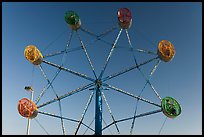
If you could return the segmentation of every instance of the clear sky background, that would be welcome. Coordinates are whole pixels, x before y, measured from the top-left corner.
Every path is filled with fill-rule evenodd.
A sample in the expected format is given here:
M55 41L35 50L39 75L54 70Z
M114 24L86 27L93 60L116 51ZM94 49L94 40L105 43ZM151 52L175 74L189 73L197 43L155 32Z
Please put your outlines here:
M142 49L156 52L158 42L164 39L171 41L174 45L177 53L171 62L161 62L152 77L151 82L161 97L171 96L177 100L182 106L182 111L181 115L174 119L167 119L163 128L160 134L202 134L202 87L201 83L202 65L201 61L202 51L202 32L202 3L196 2L187 3L183 2L170 3L166 2L121 2L99 3L89 2L83 3L79 2L75 3L71 2L66 3L62 2L39 3L31 2L24 3L24 2L9 3L3 2L2 5L2 90L2 134L26 134L27 119L19 115L17 108L18 101L25 97L29 98L30 94L24 90L25 86L32 84L35 92L34 99L36 99L47 82L43 76L39 68L33 65L25 59L24 54L25 47L30 44L34 44L41 50L43 55L63 50L65 47L71 30L64 20L64 12L72 10L79 14L83 27L97 34L101 33L117 24L117 9L126 7L131 10L133 17L133 22L132 26L128 31L134 48ZM107 76L113 73L134 65L132 53L128 49L128 40L123 30L116 47L125 47L115 49L105 72L103 76ZM104 93L108 101L109 105L116 120L133 116L135 107L136 99L112 90L106 90ZM99 41L93 43L94 37L87 34L79 30L82 41L86 44L88 53L98 76L112 46ZM63 116L79 120L91 92L89 89L85 91L75 94L62 100L62 110ZM136 95L138 95L145 83L144 77L136 69L125 74L106 82L107 83ZM132 134L158 134L161 127L165 119L165 115L161 112L156 114L136 119L135 127ZM62 95L83 85L89 84L91 82L66 72L62 71L53 83L53 86L58 95ZM94 78L94 76L91 70L83 50L79 50L67 54L64 66ZM49 134L62 134L60 119L55 118L39 114L36 118ZM93 98L83 122L89 125L94 118L95 108L95 98ZM142 95L142 97L156 103L160 103L159 99L155 95L148 84ZM155 110L158 108L139 100L137 113L139 114ZM42 111L59 115L59 109L58 102L46 106L39 109ZM31 120L31 129L30 134L47 134L35 120ZM42 62L42 66L50 81L56 73L57 69ZM121 134L129 134L132 120L118 123ZM154 55L144 53L134 52L139 64L154 57ZM78 123L65 121L65 127L67 134L73 134ZM40 101L38 105L55 98L52 90L50 87ZM119 31L119 27L103 38L105 40L113 43ZM103 101L103 117L107 125L112 122L106 106ZM142 70L147 76L157 61L154 61L141 67ZM80 45L75 32L69 48L79 47ZM61 55L44 59L60 65L62 56ZM103 134L117 134L116 128L113 124L109 129L104 130ZM78 134L83 134L86 129L82 124ZM89 129L86 134L94 134ZM94 129L94 123L90 126Z

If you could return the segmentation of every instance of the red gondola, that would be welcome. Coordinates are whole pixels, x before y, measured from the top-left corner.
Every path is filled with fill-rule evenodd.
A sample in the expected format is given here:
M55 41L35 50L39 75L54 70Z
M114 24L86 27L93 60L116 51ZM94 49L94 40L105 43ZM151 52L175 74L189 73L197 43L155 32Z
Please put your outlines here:
M122 8L118 10L118 18L119 24L121 28L126 29L130 28L130 27L132 23L132 16L131 11L127 8Z

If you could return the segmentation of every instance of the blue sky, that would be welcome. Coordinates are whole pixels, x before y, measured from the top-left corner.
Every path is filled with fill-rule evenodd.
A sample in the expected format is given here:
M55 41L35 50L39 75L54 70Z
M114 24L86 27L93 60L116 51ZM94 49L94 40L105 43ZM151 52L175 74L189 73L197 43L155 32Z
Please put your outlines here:
M202 4L198 2L178 2L174 3L164 2L105 2L101 3L89 2L84 3L80 2L75 3L71 2L51 2L47 3L41 2L13 2L3 2L2 5L2 109L2 134L25 134L26 130L27 120L19 115L17 109L17 102L24 97L30 98L30 94L25 91L24 87L32 83L35 92L34 97L35 100L43 88L48 83L37 66L33 67L31 63L26 60L23 53L26 46L30 44L36 45L43 55L63 50L65 47L71 30L64 20L64 12L72 10L79 14L83 27L97 34L101 33L117 24L117 9L125 7L131 10L133 18L133 23L130 29L128 30L133 47L156 52L158 42L164 39L171 41L174 45L176 52L175 57L169 62L161 62L151 78L151 83L162 98L170 96L176 99L182 105L182 111L181 115L174 119L167 119L163 128L160 134L201 134L202 108L202 84L201 73L202 66L201 62L202 50L201 44L202 44L201 34L202 26ZM115 49L105 72L104 77L134 65L134 60L132 54L128 49L128 41L124 31L123 31L115 47L125 47ZM105 94L112 112L116 120L133 116L135 107L136 99L112 90L106 90ZM87 50L98 77L112 46L99 41L93 42L95 38L79 30L79 33L83 42L87 46ZM145 83L145 79L137 69L112 79L106 82L107 83L136 95L138 95ZM89 89L66 98L61 101L63 116L79 120L91 92ZM161 112L160 113L136 119L133 134L158 134L159 131L165 119L165 115ZM62 71L53 83L53 86L58 95L62 95L90 82L67 72ZM68 68L95 78L91 70L83 50L78 50L67 54L64 66ZM62 134L60 119L54 118L40 114L36 118L50 134ZM88 125L93 120L95 111L95 98L93 98L83 122ZM156 103L160 103L159 99L155 95L149 85L147 85L142 95L142 97ZM155 110L158 108L139 100L137 113L139 114ZM58 102L46 106L39 109L42 111L59 115L59 109ZM51 80L56 73L57 69L42 62L42 66L49 80ZM129 134L132 120L118 123L121 134ZM35 120L31 120L31 129L30 134L46 134ZM141 63L156 56L144 53L134 52L137 60ZM68 121L64 121L67 134L74 134L77 123ZM38 105L55 98L52 90L50 87L41 99ZM119 28L118 28L103 38L105 40L113 43L117 36ZM112 122L105 103L103 102L103 117L107 125ZM148 75L155 64L156 60L141 67L145 75ZM44 59L46 60L61 65L62 54L57 56L51 57ZM69 48L79 47L80 44L74 32ZM104 130L103 134L118 134L114 125L108 129ZM83 134L87 128L81 126L78 134ZM94 134L89 129L86 134ZM90 126L94 129L94 123Z

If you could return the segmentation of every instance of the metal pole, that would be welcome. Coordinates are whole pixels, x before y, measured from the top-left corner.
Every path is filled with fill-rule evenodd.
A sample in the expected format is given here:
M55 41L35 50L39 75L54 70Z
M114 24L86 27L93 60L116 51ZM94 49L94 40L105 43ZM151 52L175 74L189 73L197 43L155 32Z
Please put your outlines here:
M99 82L96 82L96 99L95 114L95 135L102 135L102 101L101 88L100 90L101 85L101 81L97 81Z
M29 135L30 133L30 118L28 118L27 128L26 133L26 135ZM32 102L33 98L33 92L35 91L31 91L31 95L30 99Z
M26 135L29 135L30 129L30 119L28 118L27 128L26 133Z

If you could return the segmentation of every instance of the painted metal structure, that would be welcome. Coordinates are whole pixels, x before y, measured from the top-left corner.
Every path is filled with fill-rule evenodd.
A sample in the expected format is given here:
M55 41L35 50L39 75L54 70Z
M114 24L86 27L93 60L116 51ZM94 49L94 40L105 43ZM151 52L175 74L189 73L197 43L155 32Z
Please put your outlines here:
M168 97L162 99L156 90L151 83L150 79L155 71L159 65L161 61L167 62L171 60L175 54L175 50L173 46L169 41L163 40L159 42L158 49L157 53L150 51L139 49L133 48L129 34L127 29L129 29L132 23L132 15L129 9L125 8L118 9L118 17L119 30L116 38L112 44L102 39L106 35L118 28L118 26L115 26L110 29L99 35L95 34L81 26L81 22L79 16L73 11L69 11L65 13L65 21L67 22L71 29L70 35L66 46L64 50L49 54L43 56L39 49L33 45L27 46L24 53L27 60L31 62L33 65L37 65L42 73L47 82L47 84L39 95L34 101L26 99L28 103L29 102L34 106L31 110L33 111L33 109L38 110L38 114L44 115L52 117L59 118L61 123L62 132L65 136L66 132L64 124L64 120L66 120L78 123L76 128L75 135L77 134L79 130L81 125L85 126L87 129L85 132L89 129L89 130L93 131L95 135L102 135L103 131L113 125L114 125L119 135L120 131L117 123L125 121L132 120L130 132L131 135L135 124L136 117L137 118L150 115L162 112L169 118L174 118L181 114L181 108L179 104L174 98ZM114 51L116 48L120 48L116 46L120 36L123 31L125 31L129 45L128 49L132 52L134 59L135 64L120 71L105 77L103 75ZM87 48L81 39L78 29L96 38L96 41L99 40L111 46L111 49L106 59L101 71L97 77L95 70L88 53ZM103 91L108 90L117 92L136 99L136 105L135 110L133 116L127 118L116 120L112 112L105 95ZM61 107L61 100L67 97L83 91L88 89L94 90L91 94L82 113L80 120L71 119L66 117L62 116ZM130 92L126 91L114 86L107 83L108 80L112 79L129 72L136 69L145 77L146 82L144 86L139 95L135 95ZM90 81L90 83L77 88L77 89L70 91L63 95L59 96L55 90L52 84L55 79L61 71L65 71L73 75ZM89 64L90 68L94 74L94 78L91 77L84 74L67 68L63 66L66 54L78 50L83 50ZM89 126L94 122L92 121L90 125L85 124L83 121L88 108L92 100L94 93L95 95L95 129L93 129ZM141 96L144 90L144 89L148 84L154 93L158 98L162 104L155 103L142 97ZM137 106L139 101L141 101L157 107L159 109L152 111L141 114L137 114ZM44 112L40 111L40 108L58 101L59 105L60 115L50 114L52 113ZM103 107L102 104L102 100L104 101L108 109L108 111L112 119L112 122L103 126L102 121L103 123L102 111ZM58 69L52 80L48 79L41 64L45 64L49 65ZM51 87L56 97L56 98L38 105L39 101L43 96L48 88ZM142 52L148 54L154 55L155 57L140 63L137 60L133 52ZM156 62L149 75L147 77L140 68L144 65L154 61ZM55 56L60 54L64 54L62 61L60 65L50 62L46 61L46 58ZM71 49L69 47L72 36L74 32L76 33L80 43L80 47L76 47ZM19 111L21 115L27 118L35 118L37 115L34 116L31 114L25 116ZM28 91L32 91L32 87L24 87ZM43 127L43 131L44 129L47 134L47 132ZM33 91L32 94L33 97Z

